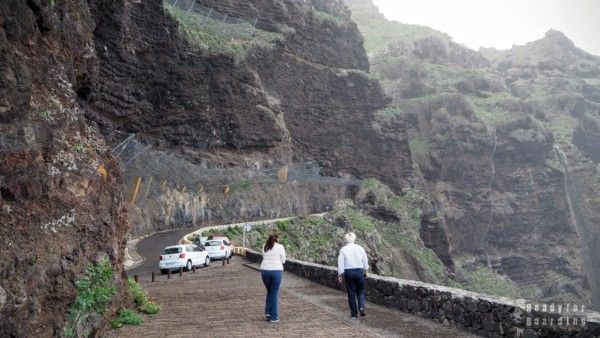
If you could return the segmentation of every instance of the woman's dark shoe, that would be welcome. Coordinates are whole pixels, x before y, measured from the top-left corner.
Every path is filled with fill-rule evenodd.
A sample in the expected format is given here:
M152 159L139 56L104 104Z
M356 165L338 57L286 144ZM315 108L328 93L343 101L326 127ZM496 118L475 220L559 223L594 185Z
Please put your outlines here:
M271 319L271 318L269 314L265 314L266 320L268 323Z
M361 316L365 316L366 314L364 309L363 308L359 309L359 311Z

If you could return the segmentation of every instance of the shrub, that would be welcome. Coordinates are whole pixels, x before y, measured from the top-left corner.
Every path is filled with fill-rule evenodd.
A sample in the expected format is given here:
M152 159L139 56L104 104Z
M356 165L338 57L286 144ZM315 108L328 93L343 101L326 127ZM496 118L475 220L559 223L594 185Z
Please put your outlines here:
M140 307L147 303L148 301L148 297L146 293L142 288L140 284L136 282L133 278L128 278L128 285L131 293L134 299L134 300L136 307Z
M278 221L277 220L276 225L279 231L284 233L288 230L290 225L290 221L289 220L287 221Z
M152 315L157 314L159 313L161 309L159 305L154 302L147 302L139 308L140 312L145 313L143 314Z
M128 282L129 288L135 303L136 308L139 312L144 313L150 315L156 314L160 312L160 306L155 303L150 301L148 296L139 283L135 282L135 280L129 277Z
M76 144L73 149L75 152L82 153L85 149L84 145L80 144Z
M110 322L113 329L121 328L124 325L132 325L136 326L141 324L142 320L140 316L131 309L123 308L119 310L118 317Z
M76 329L81 320L91 313L105 314L116 291L116 286L114 282L114 272L111 264L107 258L104 258L98 262L88 265L84 277L76 281L77 295L75 302L70 308L68 312L67 323L65 329L65 337L72 337L77 334ZM89 335L84 333L84 336Z

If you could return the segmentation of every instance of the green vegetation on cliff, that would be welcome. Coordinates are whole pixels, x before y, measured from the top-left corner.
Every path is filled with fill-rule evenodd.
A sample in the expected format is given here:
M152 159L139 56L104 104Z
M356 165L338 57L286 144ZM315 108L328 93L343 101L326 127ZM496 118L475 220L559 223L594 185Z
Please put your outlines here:
M88 265L84 276L76 281L77 295L74 304L69 308L67 321L64 333L66 337L82 336L88 336L91 332L77 332L81 322L87 320L89 316L94 314L105 315L113 297L117 293L117 288L114 281L114 273L112 265L108 259L104 258L98 262Z
M176 6L171 5L165 2L164 7L169 14L177 21L181 32L185 37L189 41L195 46L206 52L216 54L222 53L234 56L237 60L244 57L248 49L255 45L269 46L276 41L283 38L282 34L260 30L254 27L251 23L243 21L234 23L226 20L216 20L210 17L196 13L193 11L187 11Z

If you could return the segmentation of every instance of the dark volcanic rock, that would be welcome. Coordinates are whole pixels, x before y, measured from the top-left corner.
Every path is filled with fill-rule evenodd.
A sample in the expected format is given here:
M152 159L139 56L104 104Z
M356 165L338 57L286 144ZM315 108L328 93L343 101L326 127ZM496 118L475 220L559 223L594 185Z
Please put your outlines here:
M0 236L0 337L62 336L68 310L75 298L75 279L81 277L86 265L103 256L109 257L118 277L121 271L120 263L127 229L119 210L121 191L118 165L97 129L85 119L83 110L76 100L76 93L97 70L92 31L93 23L86 3L77 1L56 1L53 6L46 1L3 1L0 5ZM120 290L111 307L111 314L122 304L122 278L116 278ZM107 321L101 320L87 323L91 334L95 334ZM98 170L101 166L107 171L106 178Z
M573 138L573 143L587 156L597 163L600 163L600 118L595 118L589 115L584 115L579 118L578 124L577 122Z

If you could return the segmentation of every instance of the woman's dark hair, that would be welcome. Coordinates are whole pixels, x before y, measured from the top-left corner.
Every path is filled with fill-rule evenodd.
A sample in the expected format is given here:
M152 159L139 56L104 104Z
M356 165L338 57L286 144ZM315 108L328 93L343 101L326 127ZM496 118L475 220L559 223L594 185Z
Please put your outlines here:
M278 242L279 236L275 234L271 234L273 235L270 235L265 244L263 249L265 253L266 252L267 252L273 248L275 242Z

